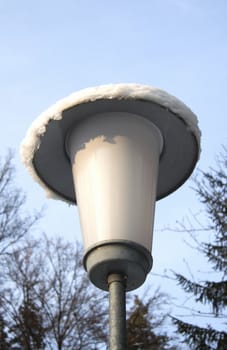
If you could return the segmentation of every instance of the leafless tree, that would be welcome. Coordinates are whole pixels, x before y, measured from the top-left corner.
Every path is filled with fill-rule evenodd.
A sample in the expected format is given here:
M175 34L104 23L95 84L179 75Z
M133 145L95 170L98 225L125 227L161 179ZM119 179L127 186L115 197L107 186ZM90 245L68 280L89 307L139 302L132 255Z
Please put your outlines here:
M40 214L35 214L26 215L24 209L25 197L20 189L16 188L14 180L15 180L15 169L12 162L13 156L10 150L4 159L0 158L0 256L1 256L9 252L10 248L29 232L40 217Z
M107 306L106 299L108 295L91 286L82 265L81 258L81 250L78 245L65 242L62 238L52 239L43 236L41 240L27 239L23 247L19 247L13 251L10 257L6 257L7 274L9 287L2 296L1 305L8 323L8 328L12 341L27 350L56 349L60 350L73 349L95 349L107 340Z

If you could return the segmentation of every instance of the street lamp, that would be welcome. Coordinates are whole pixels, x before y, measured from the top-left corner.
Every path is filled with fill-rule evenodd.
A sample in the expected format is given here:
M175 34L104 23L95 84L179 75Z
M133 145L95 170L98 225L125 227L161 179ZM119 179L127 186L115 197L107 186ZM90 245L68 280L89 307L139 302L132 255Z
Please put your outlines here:
M50 195L78 205L85 250L84 265L93 284L102 289L110 291L110 349L125 349L125 290L132 290L142 285L152 266L151 249L155 201L166 196L183 184L192 172L199 157L200 135L196 117L188 107L174 97L161 90L137 84L115 84L86 89L73 94L57 103L46 111L32 124L21 146L22 159L32 175L45 189Z

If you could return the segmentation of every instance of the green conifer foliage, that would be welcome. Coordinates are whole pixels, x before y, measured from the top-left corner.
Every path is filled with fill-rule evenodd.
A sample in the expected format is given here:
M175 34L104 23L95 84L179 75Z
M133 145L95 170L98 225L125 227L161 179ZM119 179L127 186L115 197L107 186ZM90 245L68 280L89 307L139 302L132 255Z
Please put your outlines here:
M227 151L225 148L223 153L219 158L217 164L217 169L212 168L207 172L201 171L195 181L195 190L197 195L205 210L207 220L207 224L204 228L204 232L211 234L212 239L200 243L197 241L197 250L204 255L208 262L210 267L210 271L216 272L218 277L214 280L207 280L199 282L189 279L181 274L175 273L177 282L185 292L193 295L196 302L211 306L213 317L217 317L226 318L227 294L227 171ZM208 327L201 327L187 323L174 317L173 321L184 338L186 343L194 350L227 350L227 335L226 331L219 331L211 327L208 322ZM193 235L197 228L193 230L187 230Z

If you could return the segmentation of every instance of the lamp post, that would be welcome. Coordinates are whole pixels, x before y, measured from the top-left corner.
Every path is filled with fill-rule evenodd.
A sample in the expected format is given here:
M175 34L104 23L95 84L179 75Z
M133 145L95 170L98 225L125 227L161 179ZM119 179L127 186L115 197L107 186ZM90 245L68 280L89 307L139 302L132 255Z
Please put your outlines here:
M78 205L85 249L84 264L92 283L103 290L109 290L110 298L110 350L126 349L125 332L125 291L132 290L142 285L152 266L151 249L155 201L166 196L182 185L192 172L199 157L200 135L196 117L188 107L174 97L161 90L137 84L115 84L86 89L73 94L57 103L46 111L32 124L21 146L22 159L32 175L50 195Z

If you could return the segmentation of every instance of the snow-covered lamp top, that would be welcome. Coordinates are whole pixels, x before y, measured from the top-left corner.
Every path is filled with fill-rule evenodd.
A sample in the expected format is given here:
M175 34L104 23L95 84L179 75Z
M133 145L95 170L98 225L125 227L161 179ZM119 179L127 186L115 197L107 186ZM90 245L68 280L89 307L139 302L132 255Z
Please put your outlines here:
M173 96L157 88L136 84L111 84L85 89L74 93L59 101L44 112L34 121L21 145L20 153L22 161L35 180L42 185L49 197L62 199L72 203L76 203L70 160L65 149L65 139L69 131L81 120L94 114L108 112L124 112L138 115L152 122L161 132L164 144L159 164L159 170L157 190L157 200L164 197L179 187L190 175L197 161L200 151L200 132L195 114L183 103Z

